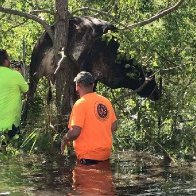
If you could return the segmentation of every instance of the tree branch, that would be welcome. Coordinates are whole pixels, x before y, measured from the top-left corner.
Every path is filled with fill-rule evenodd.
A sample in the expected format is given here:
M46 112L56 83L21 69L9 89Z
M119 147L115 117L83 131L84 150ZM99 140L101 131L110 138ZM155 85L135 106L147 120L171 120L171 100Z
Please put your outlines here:
M127 28L127 26L122 23L118 21L116 17L112 15L108 12L107 12L93 8L87 7L83 7L78 9L77 9L71 13L71 16L73 16L77 13L81 11L89 11L96 12L100 14L104 15L110 18L114 21L120 25L125 28Z
M27 21L26 20L18 24L13 26L6 30L6 32L8 32L15 28L19 27L25 24ZM5 32L5 31L4 30L4 32Z
M182 68L188 65L181 63L183 64L178 64L172 61L158 52L157 50L156 52L160 57L162 60L172 65L172 67L167 68L159 70L158 72L166 71L170 71L175 69Z
M27 13L16 10L13 10L9 8L5 8L1 6L0 7L0 12L9 14L18 16L23 17L27 19L30 19L37 22L43 26L46 31L49 35L52 40L53 42L54 40L54 35L50 25L45 21L34 15Z
M150 18L140 22L133 24L127 26L121 22L117 21L116 17L107 12L93 8L85 7L83 7L79 9L77 9L71 13L72 16L81 11L91 11L96 12L100 14L102 14L111 18L120 25L125 28L121 29L121 30L126 29L133 30L134 28L144 26L153 22L173 12L179 8L183 3L186 0L179 0L175 5L161 11L156 14Z
M34 10L30 11L30 14L45 13L49 13L47 14L55 15L55 13L50 10L46 9L41 9L39 10Z
M123 104L118 103L118 100L115 99L115 95L114 94L113 89L110 88L111 93L112 95L112 99L116 100L115 101L115 103L123 113L124 116L127 116L127 113L124 109L122 105Z
M38 8L38 6L31 2L33 1L30 0L26 0L26 3L33 8L36 9Z
M163 10L160 12L156 14L150 18L140 22L133 24L127 26L126 28L130 30L133 30L134 28L143 26L151 23L158 19L167 15L173 12L179 8L185 0L180 0L180 1L175 4L175 5Z
M166 156L167 154L167 157L164 156L164 158L169 158L168 162L169 160L169 162L172 161L175 165L176 161L175 160L170 154L160 143L155 140L152 140L152 142L158 145L158 147L162 148L161 149L161 151L162 149ZM146 134L151 138L151 136L144 128L143 130L145 133Z
M93 8L87 7L83 7L78 9L77 9L71 13L71 15L75 15L77 13L81 11L90 11L97 12L103 14L107 16L109 16L113 18L115 17L107 12Z

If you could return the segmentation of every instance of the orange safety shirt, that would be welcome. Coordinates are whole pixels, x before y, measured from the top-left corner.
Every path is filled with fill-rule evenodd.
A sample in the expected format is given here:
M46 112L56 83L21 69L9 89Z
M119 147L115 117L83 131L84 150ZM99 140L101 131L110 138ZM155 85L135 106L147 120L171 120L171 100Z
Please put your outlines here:
M74 104L70 118L69 123L69 129L73 126L78 126L82 128L81 132L78 138L74 142L74 148L78 159L82 159L82 158L86 159L101 160L106 160L110 157L112 145L112 131L111 129L112 125L116 120L116 116L113 108L110 101L106 98L96 93L88 93L82 97Z

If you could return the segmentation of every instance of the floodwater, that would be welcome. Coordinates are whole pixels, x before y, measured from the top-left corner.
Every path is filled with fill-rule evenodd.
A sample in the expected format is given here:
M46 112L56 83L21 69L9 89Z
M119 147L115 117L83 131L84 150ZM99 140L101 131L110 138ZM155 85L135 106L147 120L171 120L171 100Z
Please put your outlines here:
M91 196L102 195L107 195L111 196L116 195L136 195L140 196L163 195L167 196L184 195L196 195L196 163L194 162L181 166L163 165L161 159L148 154L144 154L130 151L115 153L109 162L104 162L91 166L86 166L77 164L74 157L69 157L65 158L60 155L25 155L11 158L5 157L0 157L0 195L21 196L59 196L68 195L72 196L77 195Z

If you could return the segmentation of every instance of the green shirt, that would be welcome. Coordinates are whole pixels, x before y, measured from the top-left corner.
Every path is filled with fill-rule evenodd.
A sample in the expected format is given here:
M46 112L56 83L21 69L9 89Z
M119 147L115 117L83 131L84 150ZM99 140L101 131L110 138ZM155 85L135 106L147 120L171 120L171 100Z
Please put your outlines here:
M21 114L22 106L21 93L27 92L28 90L28 85L27 83L19 72L6 67L0 66L0 132L2 131L11 130L13 124L17 127L20 123Z

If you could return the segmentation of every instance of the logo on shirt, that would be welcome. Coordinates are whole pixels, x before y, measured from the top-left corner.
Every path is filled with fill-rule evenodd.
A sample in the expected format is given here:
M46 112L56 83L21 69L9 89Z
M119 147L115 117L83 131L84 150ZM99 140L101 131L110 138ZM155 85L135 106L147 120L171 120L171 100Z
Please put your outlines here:
M95 106L95 112L97 117L101 120L106 120L108 117L108 113L109 113L107 108L104 104L100 103L96 103Z

